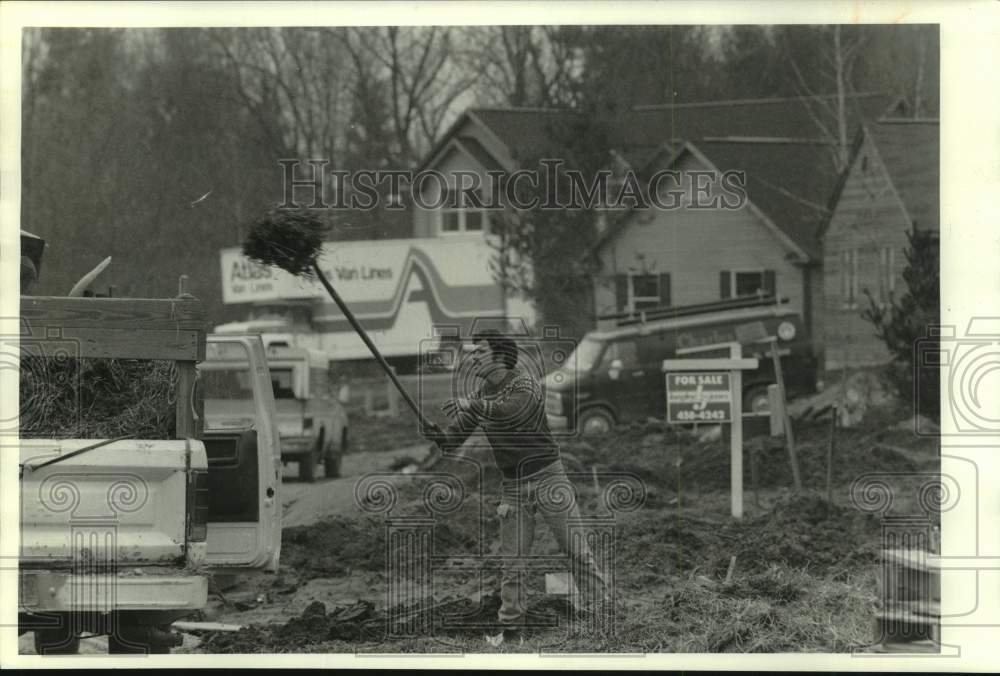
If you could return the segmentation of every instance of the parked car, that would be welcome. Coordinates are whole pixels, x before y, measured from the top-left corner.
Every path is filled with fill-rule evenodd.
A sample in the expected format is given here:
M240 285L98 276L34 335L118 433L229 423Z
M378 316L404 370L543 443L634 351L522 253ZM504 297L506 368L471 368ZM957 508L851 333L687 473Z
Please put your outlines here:
M555 429L575 429L585 434L606 432L616 424L665 415L665 376L661 369L663 360L689 355L700 357L729 356L725 348L701 350L732 341L744 342L743 357L757 357L760 361L759 369L743 374L743 408L746 413L759 414L768 411L767 385L776 382L768 343L756 342L763 334L777 338L786 390L789 396L816 392L817 359L800 315L794 310L776 303L775 299L753 297L685 307L666 308L637 317L623 316L616 328L586 334L564 366L546 376L546 407L549 424Z
M299 479L308 482L315 481L317 464L323 463L326 478L340 477L341 458L349 446L349 425L344 403L347 394L343 387L337 388L333 382L332 361L327 354L312 348L296 347L270 342L265 350L276 409L276 423L280 437L282 463L297 462ZM246 414L247 406L244 384L247 379L239 364L234 362L223 351L214 351L210 341L207 359L202 367L203 377L217 384L225 383L219 397L206 398L206 421L214 426L224 426L237 423Z

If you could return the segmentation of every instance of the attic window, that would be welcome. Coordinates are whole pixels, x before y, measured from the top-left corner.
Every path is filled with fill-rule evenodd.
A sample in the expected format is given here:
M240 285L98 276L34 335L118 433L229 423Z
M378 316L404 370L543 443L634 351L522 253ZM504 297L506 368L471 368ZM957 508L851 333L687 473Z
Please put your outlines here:
M487 210L470 206L467 199L462 199L460 204L454 207L458 202L458 194L452 194L445 202L446 206L438 210L439 233L443 235L467 233L471 232L475 233L488 231L489 216Z

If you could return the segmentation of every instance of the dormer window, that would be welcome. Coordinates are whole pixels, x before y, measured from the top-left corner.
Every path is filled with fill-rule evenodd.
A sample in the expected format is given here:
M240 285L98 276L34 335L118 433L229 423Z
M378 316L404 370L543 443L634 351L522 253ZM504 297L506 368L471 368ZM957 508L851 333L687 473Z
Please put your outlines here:
M489 232L489 215L487 209L479 208L472 204L466 195L451 194L443 207L438 210L439 233L443 235L456 234Z

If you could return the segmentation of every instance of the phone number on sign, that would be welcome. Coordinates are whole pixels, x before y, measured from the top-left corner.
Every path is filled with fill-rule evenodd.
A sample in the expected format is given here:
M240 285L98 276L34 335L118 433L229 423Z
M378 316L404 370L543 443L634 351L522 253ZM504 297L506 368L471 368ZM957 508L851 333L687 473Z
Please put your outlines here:
M726 412L721 410L703 411L698 411L698 412L687 410L689 411L678 411L676 414L676 419L681 421L688 420L696 420L700 421L709 420L724 420L726 417Z

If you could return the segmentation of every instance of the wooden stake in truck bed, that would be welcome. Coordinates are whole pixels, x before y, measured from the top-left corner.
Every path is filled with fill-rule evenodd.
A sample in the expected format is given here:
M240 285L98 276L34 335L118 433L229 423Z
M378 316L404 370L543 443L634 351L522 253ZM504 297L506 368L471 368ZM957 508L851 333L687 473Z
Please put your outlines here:
M201 303L183 292L177 299L156 299L21 297L21 358L40 358L55 364L93 360L137 360L173 363L172 438L135 438L127 432L114 438L47 438L34 428L30 439L21 438L21 529L19 631L33 631L38 652L60 654L77 652L80 634L109 634L109 652L167 652L181 637L170 629L171 623L205 606L208 574L213 567L229 570L276 567L280 537L277 496L280 458L277 434L273 427L274 403L266 376L253 384L254 416L239 436L205 431L198 363L206 354L205 316ZM266 360L261 343L233 337L236 348L244 350L248 364L266 374ZM254 466L254 483L225 481L233 465ZM22 389L22 426L37 393ZM211 489L228 485L229 496ZM236 520L230 506L240 503ZM54 430L51 437L66 436Z

